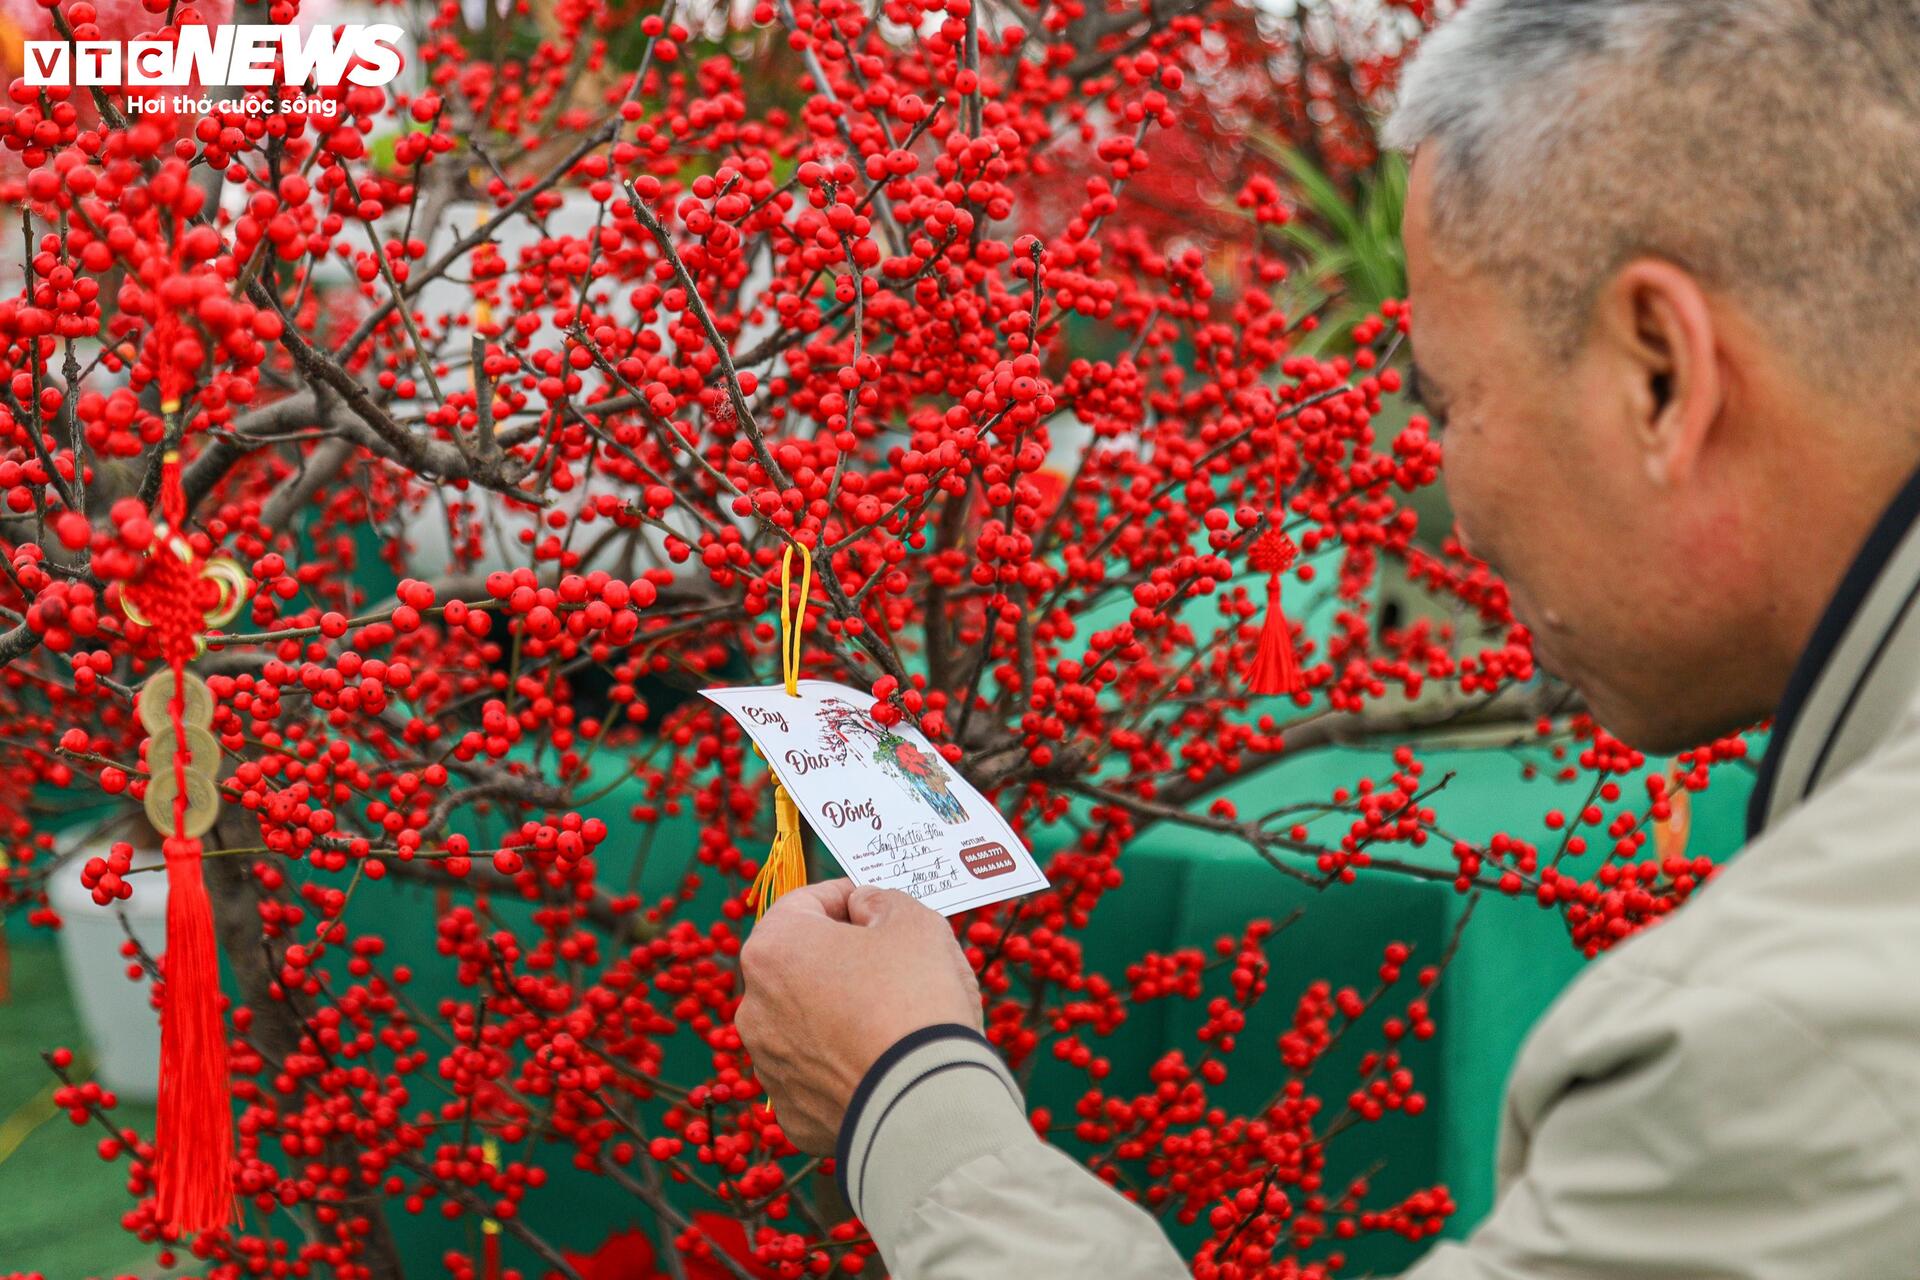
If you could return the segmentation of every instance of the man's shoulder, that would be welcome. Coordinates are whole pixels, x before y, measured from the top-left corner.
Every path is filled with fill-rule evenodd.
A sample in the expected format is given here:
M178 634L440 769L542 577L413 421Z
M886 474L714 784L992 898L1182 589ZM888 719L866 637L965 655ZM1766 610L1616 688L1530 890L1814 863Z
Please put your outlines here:
M1920 914L1920 733L1896 740L1776 823L1732 862L1685 908L1593 964L1543 1019L1516 1069L1516 1083L1547 1090L1556 1074L1596 1069L1595 1057L1659 1053L1700 1061L1704 1069L1735 1074L1765 1070L1766 1063L1744 1060L1743 1037L1713 1030L1724 1020L1762 1020L1801 1051L1858 1077L1864 1087L1881 1092L1916 1133L1920 1128Z
M1911 1000L1920 1007L1920 984L1911 980L1920 969L1920 731L1904 734L1777 821L1727 864L1687 905L1595 965L1593 973L1639 974L1687 985L1712 985L1745 990L1796 1005L1806 1001L1824 1008L1845 1007L1854 998Z

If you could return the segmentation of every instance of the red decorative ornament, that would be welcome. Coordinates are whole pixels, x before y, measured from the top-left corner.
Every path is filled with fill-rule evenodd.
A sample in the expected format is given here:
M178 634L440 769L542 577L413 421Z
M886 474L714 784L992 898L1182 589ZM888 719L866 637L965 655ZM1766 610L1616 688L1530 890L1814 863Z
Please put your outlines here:
M501 1280L502 1274L501 1226L498 1220L491 1216L482 1220L482 1267L481 1280ZM497 1167L500 1163L500 1153L497 1140L490 1136L483 1142L483 1152L488 1165Z
M657 1263L657 1254L651 1239L641 1230L630 1228L614 1232L592 1253L568 1251L564 1254L566 1261L583 1280L653 1280L662 1275Z
M206 628L232 619L246 595L246 575L233 561L201 557L183 532L186 512L178 456L171 454L163 462L161 501L164 520L140 573L122 589L122 607L131 621L150 631L172 675L165 722L172 735L172 828L163 842L168 894L155 1178L159 1217L166 1226L185 1234L223 1227L232 1220L231 1164L234 1152L227 1045L220 1006L219 971L211 904L203 876L201 841L189 832L187 661L202 649Z
M1270 696L1289 696L1299 693L1305 686L1294 646L1291 626L1284 613L1281 601L1281 579L1297 557L1297 546L1288 535L1276 528L1263 534L1255 543L1249 556L1253 569L1269 573L1267 613L1254 661L1247 675L1249 690L1256 694Z

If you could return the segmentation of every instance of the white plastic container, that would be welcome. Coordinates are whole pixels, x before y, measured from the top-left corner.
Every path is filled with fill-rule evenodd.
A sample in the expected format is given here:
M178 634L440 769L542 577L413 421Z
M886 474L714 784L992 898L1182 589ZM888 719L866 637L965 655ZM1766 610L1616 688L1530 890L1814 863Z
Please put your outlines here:
M164 871L145 872L132 877L134 892L128 900L100 907L81 883L81 870L88 858L105 855L112 841L126 836L116 829L90 826L63 841L65 857L48 884L49 900L64 922L58 934L63 965L99 1082L125 1100L150 1102L156 1099L161 1040L157 1011L151 1006L149 981L128 979L128 966L133 963L120 950L127 937L119 918L123 913L130 929L150 954L158 958L164 950L167 885ZM135 853L134 867L158 864L162 857L157 849Z

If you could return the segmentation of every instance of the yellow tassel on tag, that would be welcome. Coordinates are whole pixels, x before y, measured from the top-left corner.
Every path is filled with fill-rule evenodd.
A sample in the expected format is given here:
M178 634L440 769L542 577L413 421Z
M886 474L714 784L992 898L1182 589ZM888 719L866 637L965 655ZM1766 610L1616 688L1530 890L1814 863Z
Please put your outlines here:
M780 895L807 884L806 867L799 815L796 806L783 787L776 782L774 792L776 819L776 836L750 891L757 919Z
M801 819L796 805L776 778L774 789L776 835L749 892L757 920L778 897L807 883ZM797 612L790 604L791 566L795 543L788 543L782 558L780 617L780 642L783 680L787 694L799 697L797 685L807 603L811 581L811 554L805 546L799 546L803 567Z

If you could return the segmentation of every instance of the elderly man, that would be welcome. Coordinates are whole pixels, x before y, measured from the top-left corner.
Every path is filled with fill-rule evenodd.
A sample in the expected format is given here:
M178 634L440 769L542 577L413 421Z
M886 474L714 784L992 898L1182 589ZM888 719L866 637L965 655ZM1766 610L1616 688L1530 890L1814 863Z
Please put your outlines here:
M1578 687L1603 724L1644 749L1670 751L1775 716L1742 854L1689 907L1591 966L1536 1027L1514 1070L1504 1112L1498 1205L1468 1241L1440 1246L1409 1274L1419 1280L1911 1280L1920 1273L1920 355L1920 12L1911 0L1475 0L1429 40L1408 74L1391 141L1416 152L1405 230L1422 396L1447 427L1448 482L1464 535L1504 576L1544 663ZM796 1143L836 1154L849 1195L896 1277L1162 1277L1185 1271L1152 1219L1032 1134L1012 1078L982 1038L972 977L944 922L909 899L835 884L789 896L751 936L739 1025Z

